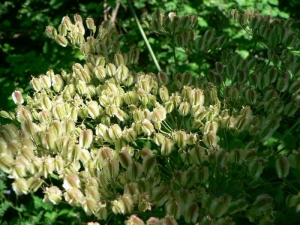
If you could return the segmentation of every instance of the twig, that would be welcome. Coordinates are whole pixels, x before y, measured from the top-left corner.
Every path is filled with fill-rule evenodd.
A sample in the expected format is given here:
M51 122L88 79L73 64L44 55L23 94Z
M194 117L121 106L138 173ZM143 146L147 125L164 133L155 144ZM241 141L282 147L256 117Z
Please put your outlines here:
M103 8L104 20L105 21L109 20L108 19L108 12L110 8L109 6L107 9L107 0L104 0Z
M130 1L131 0L127 0L127 2L132 13L134 17L136 24L137 24L141 34L149 51L152 58L155 64L158 71L161 71L161 69L158 62L152 49L150 43L149 43L147 38L140 23L134 10Z
M112 15L110 19L110 23L113 24L115 23L116 18L120 4L120 2L118 1L116 1L116 6L113 10Z

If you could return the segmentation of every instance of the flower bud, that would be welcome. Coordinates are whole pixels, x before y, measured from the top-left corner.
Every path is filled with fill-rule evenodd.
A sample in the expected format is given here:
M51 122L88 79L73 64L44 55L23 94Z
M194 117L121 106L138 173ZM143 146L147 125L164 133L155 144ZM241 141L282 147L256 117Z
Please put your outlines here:
M165 84L165 85L169 83L169 79L167 74L164 72L162 72L160 71L157 76L159 82Z
M33 149L25 145L24 145L21 150L22 151L20 151L23 156L28 160L30 161L31 160L34 158L34 154Z
M217 38L217 40L216 45L217 43L217 48L220 48L218 49L222 48L225 43L226 43L227 39L225 35L223 35Z
M91 77L88 71L89 70L87 70L83 68L81 69L77 72L77 74L80 80L84 81L86 84L90 83L91 79Z
M166 102L165 103L165 108L168 113L170 113L174 110L174 106L175 106L173 101L168 101Z
M155 108L154 108L152 113L151 114L151 120L155 122L161 122L165 120L166 118L166 112L165 108L160 105L159 105Z
M181 207L180 202L179 202L174 199L171 199L167 201L165 205L166 211L167 214L176 218L177 219L179 219L181 215ZM172 224L171 222L170 224ZM174 221L174 218L173 219Z
M139 180L141 177L143 172L143 168L141 164L138 162L134 162L130 164L129 165L127 169L127 174L130 180L135 181Z
M3 119L7 119L14 120L15 118L14 114L11 112L9 112L2 110L0 112L0 117L5 118Z
M187 44L186 40L187 40L186 36L182 34L182 35L179 34L175 36L174 41L175 45L179 47L183 47Z
M51 110L52 106L52 102L50 98L49 97L45 95L46 96L42 96L40 100L41 100L42 108L45 110Z
M209 133L205 133L203 136L203 140L204 144L208 147L216 147L218 141L218 137L217 137L216 133L212 132L207 132Z
M18 161L15 161L15 165L14 163L11 168L10 177L16 179L21 178L26 176L26 167L28 167L28 161L23 157L18 157Z
M38 118L40 122L45 123L50 123L52 120L52 113L48 110L42 110L44 111L40 111L38 114Z
M123 132L123 138L128 142L132 142L136 140L137 132L132 128L128 128L130 129L125 129Z
M285 178L289 173L290 164L288 160L285 156L283 156L279 158L276 161L276 166L275 166L277 174L279 178Z
M133 48L135 49L132 49L129 51L128 60L130 64L134 64L138 63L139 57L139 50L137 48Z
M119 159L121 164L124 168L128 168L129 165L132 164L133 160L132 162L132 158L130 154L126 151L121 151L119 154Z
M263 163L258 160L260 159L255 159L257 160L252 160L248 165L248 171L251 177L252 176L254 178L258 178L261 174L262 173L264 168Z
M191 158L192 162L197 164L200 165L204 160L205 162L205 148L197 144L196 146L189 151Z
M15 180L12 184L12 189L14 190L17 195L27 194L29 190L28 183L24 178L19 178Z
M128 220L125 221L125 225L145 225L145 224L140 218L135 215L131 215Z
M172 152L174 144L174 143L171 139L167 138L166 138L162 141L161 154L164 155L168 155Z
M72 147L68 152L67 158L69 162L71 162L78 161L81 157L82 149L77 145L75 145L74 147L73 145L73 149Z
M236 64L235 66L233 63L229 63L228 65L227 63L226 70L227 76L231 79L235 79L237 72Z
M115 77L117 80L117 81L121 82L126 81L129 76L129 69L124 65L120 65L117 69L115 73Z
M115 72L116 72L116 68L114 64L110 63L106 65L106 71L107 75L111 77L114 76Z
M215 103L217 103L219 101L218 97L217 90L216 86L210 86L208 90L209 93L208 93L211 100L212 101Z
M39 79L40 83L42 87L47 89L51 87L51 78L47 75L41 75Z
M127 60L124 58L123 54L119 53L117 53L117 55L116 53L114 57L115 63L118 67L121 65L125 65L127 64Z
M169 94L168 90L166 86L162 86L159 90L159 92L160 98L161 98L163 102L167 102L169 99Z
M88 149L90 146L93 140L93 131L90 129L86 129L88 130L82 130L80 134L79 141L79 146L82 148Z
M221 75L224 71L224 67L222 63L220 62L216 62L215 65L217 73Z
M272 197L267 194L262 194L258 196L257 197L254 202L253 205L259 212L263 212L269 210L272 206Z
M91 198L85 198L81 204L83 209L87 215L91 215L91 214L95 213L95 212L97 209L97 203L95 199ZM90 224L89 222L88 224Z
M112 206L112 210L114 214L125 214L125 208L124 203L120 198L119 200L115 200L111 202Z
M217 134L218 128L218 123L214 121L207 121L205 124L204 128L203 133L213 132L213 133Z
M88 89L85 82L81 80L80 79L76 85L76 89L78 92L78 94L82 96L83 95L87 93L88 91Z
M75 25L76 29L78 32L79 33L83 35L85 34L85 29L83 25L83 21L76 21Z
M100 65L95 67L93 73L94 71L95 76L101 81L104 80L105 76L106 78L106 68L105 70L104 66Z
M189 103L185 101L181 103L179 107L178 111L180 115L185 116L189 114L190 110L190 108L191 108Z
M289 89L289 93L294 94L298 94L300 91L300 81L299 80L295 80L291 85Z
M46 35L50 38L54 38L57 34L57 33L56 29L52 26L47 26L45 30Z
M21 121L21 127L23 131L25 131L31 135L33 135L37 132L35 128L35 124L32 121L28 120L23 120L25 121Z
M180 148L185 148L187 144L187 139L188 139L187 135L185 131L180 131L176 133L174 139L175 143L176 141L178 146Z
M93 31L94 34L96 31L96 27L94 23L94 20L90 17L89 16L86 20L86 24L88 28L89 29Z
M155 157L153 157L149 155L145 157L143 161L143 171L148 175L153 175L154 172L157 166L156 160Z
M299 169L300 167L300 152L295 150L293 150L292 154L289 155L287 159L288 159L290 166L293 168Z
M118 162L117 158L115 158L105 161L104 165L105 171L107 175L108 178L112 178L112 179L117 177L119 173L119 160Z
M62 172L65 166L65 162L61 156L59 155L57 155L54 160L54 164L56 172L59 174Z
M247 103L250 104L255 104L256 102L257 97L257 93L256 93L255 89L250 88L246 90L245 93L245 98Z
M277 80L276 89L281 92L285 92L287 89L289 85L290 75L288 74L290 73L284 72L281 77Z
M239 13L237 9L232 9L230 13L232 17L233 20L238 21L239 15Z
M44 101L45 103L45 107L46 109L50 108L50 109L52 108L53 117L58 120L63 120L64 116L65 118L67 113L66 114L65 108L63 103L58 103L52 107L52 103L50 99L49 100L48 102L47 98L48 99L45 95Z
M97 211L94 213L97 218L101 220L106 220L107 218L107 211L106 204L101 204L99 201L98 206L98 211Z
M84 197L84 196L82 192L77 188L70 187L72 188L69 189L65 191L63 195L64 195L65 201L69 203L72 206L81 206L82 201L83 203Z
M290 102L285 106L284 111L284 115L288 116L289 117L295 116L294 115L297 111L299 108L299 101L295 100L294 100Z
M60 24L58 28L58 31L60 35L65 37L67 34L67 28L66 24Z
M89 115L93 118L91 119L96 119L100 114L100 106L99 106L97 101L91 101L87 103L87 107Z
M48 174L53 174L53 172L55 169L54 158L50 157L51 156L46 156L45 158L44 156L42 168L43 175L46 179L48 176Z
M168 196L167 197L169 196L168 189L165 185L160 185L158 186L157 186L151 189L151 199L149 200L154 201L156 201L161 199L168 200L164 197Z
M185 210L184 217L186 223L191 223L191 221L194 225L196 223L199 215L199 209L198 205L194 203L195 204L192 204L188 206L187 205Z
M41 178L37 177L30 177L28 180L29 189L34 192L36 192L40 187L43 183L44 182Z
M108 130L108 134L111 139L115 141L120 139L122 136L122 131L119 125L117 124L113 124Z
M24 100L21 92L19 91L14 91L12 94L12 96L13 100L16 105L22 105L24 102Z
M27 121L31 121L33 120L31 112L26 108L25 108L21 109L21 110L17 112L17 117L18 121L22 122L26 120Z
M1 153L0 156L0 169L6 173L10 173L11 170L15 160L13 158L11 155L5 153Z
M236 163L240 165L245 159L246 155L246 151L243 149L236 149L232 151L231 151L228 157L229 158L227 158L230 163Z
M55 38L55 41L60 45L64 47L66 47L68 45L68 41L65 37L61 35L57 35Z
M154 217L151 217L147 220L146 225L160 225L160 223L159 219Z
M63 182L63 186L67 191L72 188L80 188L80 181L79 177L75 174L74 174L71 173L66 175Z
M132 195L127 195L125 194L121 197L119 198L123 201L125 209L125 213L131 213L133 209L133 200L131 196Z
M142 122L142 129L145 134L145 135L150 136L154 131L154 127L152 123L147 119L144 119Z

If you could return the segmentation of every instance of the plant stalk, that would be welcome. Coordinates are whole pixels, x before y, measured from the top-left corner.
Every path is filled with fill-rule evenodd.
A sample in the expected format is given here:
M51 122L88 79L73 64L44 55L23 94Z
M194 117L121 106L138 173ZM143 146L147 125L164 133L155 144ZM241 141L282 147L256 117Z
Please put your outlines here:
M132 13L136 23L143 38L147 47L152 58L155 64L158 71L160 72L161 70L160 66L151 47L151 46L145 34L137 16L130 1L131 0L127 0L127 2L131 11L131 13Z

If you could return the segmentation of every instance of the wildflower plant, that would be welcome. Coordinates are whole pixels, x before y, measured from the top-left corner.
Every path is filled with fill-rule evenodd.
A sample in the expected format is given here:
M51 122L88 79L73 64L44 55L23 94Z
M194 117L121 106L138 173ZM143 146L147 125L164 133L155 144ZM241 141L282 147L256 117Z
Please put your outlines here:
M32 77L31 84L35 91L24 99L22 92L16 91L12 94L16 107L16 112L1 111L1 116L12 120L11 124L0 125L0 169L14 179L12 187L17 195L26 194L42 189L44 194L44 202L55 205L63 201L75 207L82 207L87 215L94 215L100 221L110 222L114 215L127 215L126 224L237 224L241 222L259 224L275 223L280 224L298 224L300 211L299 183L295 182L300 170L300 150L284 151L278 149L278 142L271 146L264 145L281 126L285 119L296 118L295 127L299 124L299 112L300 70L299 57L294 53L300 48L299 32L291 27L293 20L281 20L263 16L248 10L241 14L236 10L232 11L232 17L252 36L252 40L265 48L267 53L266 58L260 59L250 56L243 58L237 53L221 50L227 40L225 36L216 37L210 29L203 36L195 37L197 17L192 15L178 16L174 13L165 15L156 10L148 26L156 33L167 36L176 61L176 49L181 48L187 55L204 57L212 51L219 51L221 56L208 74L193 76L189 72L172 74L135 71L135 65L139 59L139 51L134 47L128 52L122 52L123 36L106 20L97 28L92 18L87 18L84 22L80 15L75 15L73 21L66 15L57 29L48 25L45 33L63 47L72 46L79 49L84 56L85 63L75 63L69 71L63 69L58 73L51 69L38 77Z

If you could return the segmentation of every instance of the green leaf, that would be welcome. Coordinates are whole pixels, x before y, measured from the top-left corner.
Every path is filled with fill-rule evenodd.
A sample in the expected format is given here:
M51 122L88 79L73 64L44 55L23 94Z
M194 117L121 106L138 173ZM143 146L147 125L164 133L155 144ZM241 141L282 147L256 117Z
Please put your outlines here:
M7 201L3 201L0 205L0 218L3 217L4 214L10 206L8 202Z
M243 59L247 58L249 54L249 52L245 50L237 50L237 52L241 55Z
M280 3L279 2L278 0L268 0L269 3L273 5L277 5L276 6Z
M201 17L198 17L198 23L200 27L208 27L208 25L206 21L206 20Z
M46 212L44 216L45 216L46 219L47 217L48 223L49 224L53 224L53 221L54 223L57 217L57 215L56 211L51 211L53 212L47 211L49 212Z
M34 208L37 209L41 209L50 210L54 207L53 206L49 204L45 204L42 199L36 196L32 195L34 200Z

